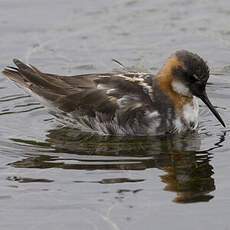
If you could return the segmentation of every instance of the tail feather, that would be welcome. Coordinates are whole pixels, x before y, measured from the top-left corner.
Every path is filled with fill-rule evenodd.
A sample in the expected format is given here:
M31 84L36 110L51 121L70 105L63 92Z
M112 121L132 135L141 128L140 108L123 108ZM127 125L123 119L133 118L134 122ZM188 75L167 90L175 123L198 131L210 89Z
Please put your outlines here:
M16 65L18 69L17 70L19 73L21 75L28 81L31 83L34 83L36 85L44 88L50 86L50 84L40 73L40 72L34 70L34 69L17 59L13 59L14 64Z
M40 71L36 68L30 65L27 65L17 59L13 59L13 61L16 66L17 67L8 66L1 72L8 78L13 81L19 86L23 88L26 92L28 92L34 96L39 96L39 98L38 98L42 103L46 105L45 100L43 99L45 99L49 101L53 101L57 100L60 96L64 94L64 90L53 82L51 80L47 74L45 74Z
M19 85L25 87L27 87L27 83L28 83L25 78L21 75L17 68L9 66L7 66L2 72L3 74L11 80L15 82Z
M33 91L33 88L47 89L54 92L59 90L60 94L63 90L63 89L54 84L50 81L49 77L44 74L38 70L38 69L31 65L27 65L17 59L13 59L13 61L16 66L16 67L7 66L3 71L3 74L7 76L10 79L14 81L21 86L28 88Z
M30 67L19 60L17 59L13 59L14 64L18 67L18 70L22 71L26 71L30 72L31 70L31 68Z

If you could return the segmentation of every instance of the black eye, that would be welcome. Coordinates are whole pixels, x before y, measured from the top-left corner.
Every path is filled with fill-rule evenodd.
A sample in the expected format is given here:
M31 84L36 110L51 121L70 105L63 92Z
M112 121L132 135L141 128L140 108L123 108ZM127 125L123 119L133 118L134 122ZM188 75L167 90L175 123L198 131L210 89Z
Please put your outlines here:
M193 74L194 75L190 75L190 81L194 83L195 82L196 82L200 81L199 77L197 75Z

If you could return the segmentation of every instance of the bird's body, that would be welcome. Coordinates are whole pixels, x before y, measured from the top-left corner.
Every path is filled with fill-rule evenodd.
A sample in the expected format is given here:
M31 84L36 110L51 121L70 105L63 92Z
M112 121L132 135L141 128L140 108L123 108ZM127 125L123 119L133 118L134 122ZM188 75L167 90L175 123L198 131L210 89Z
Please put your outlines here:
M190 88L180 75L179 69L184 67L183 58L186 60L186 55L188 51L180 51L171 57L156 76L147 73L131 72L120 72L97 74L91 74L72 76L62 76L43 73L34 67L24 64L18 60L14 60L17 67L8 67L2 72L7 76L25 89L38 96L44 103L52 114L67 124L85 131L94 132L105 135L163 135L161 134L184 132L195 129L198 125L198 106L197 99ZM203 70L207 71L206 66L198 65L196 69L192 71L197 74ZM194 58L194 62L198 62L202 60L196 55L189 53ZM197 63L190 62L191 68ZM205 85L208 77L204 76Z

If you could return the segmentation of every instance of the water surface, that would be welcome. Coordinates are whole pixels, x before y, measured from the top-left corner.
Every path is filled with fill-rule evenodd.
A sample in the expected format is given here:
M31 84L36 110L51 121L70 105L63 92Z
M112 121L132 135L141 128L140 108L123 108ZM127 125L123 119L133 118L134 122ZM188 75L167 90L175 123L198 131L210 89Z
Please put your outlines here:
M93 229L133 229L229 229L230 189L229 177L230 165L229 119L230 73L230 23L230 4L227 0L219 1L174 1L96 0L74 1L54 0L56 1L0 0L0 26L1 30L0 57L0 68L9 65L14 56L38 67L44 71L65 74L74 74L98 72L106 72L118 66L110 60L116 58L126 65L146 69L151 72L157 72L167 57L177 49L188 49L201 55L209 63L211 75L207 90L211 100L225 121L228 128L224 130L201 102L200 127L197 133L173 137L141 137L135 138L103 137L82 133L77 130L62 127L46 110L41 104L0 75L0 218L0 229L79 229L84 230Z

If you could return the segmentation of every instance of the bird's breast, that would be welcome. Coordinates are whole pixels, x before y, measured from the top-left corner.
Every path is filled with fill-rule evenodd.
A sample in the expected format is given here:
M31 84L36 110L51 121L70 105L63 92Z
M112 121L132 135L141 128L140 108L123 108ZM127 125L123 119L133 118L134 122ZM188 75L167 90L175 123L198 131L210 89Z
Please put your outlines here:
M175 129L179 131L192 130L196 129L198 125L198 116L199 110L198 99L195 97L193 97L193 100L189 103L187 103L182 107L180 112L178 114L177 112L176 118L174 123L175 127Z

